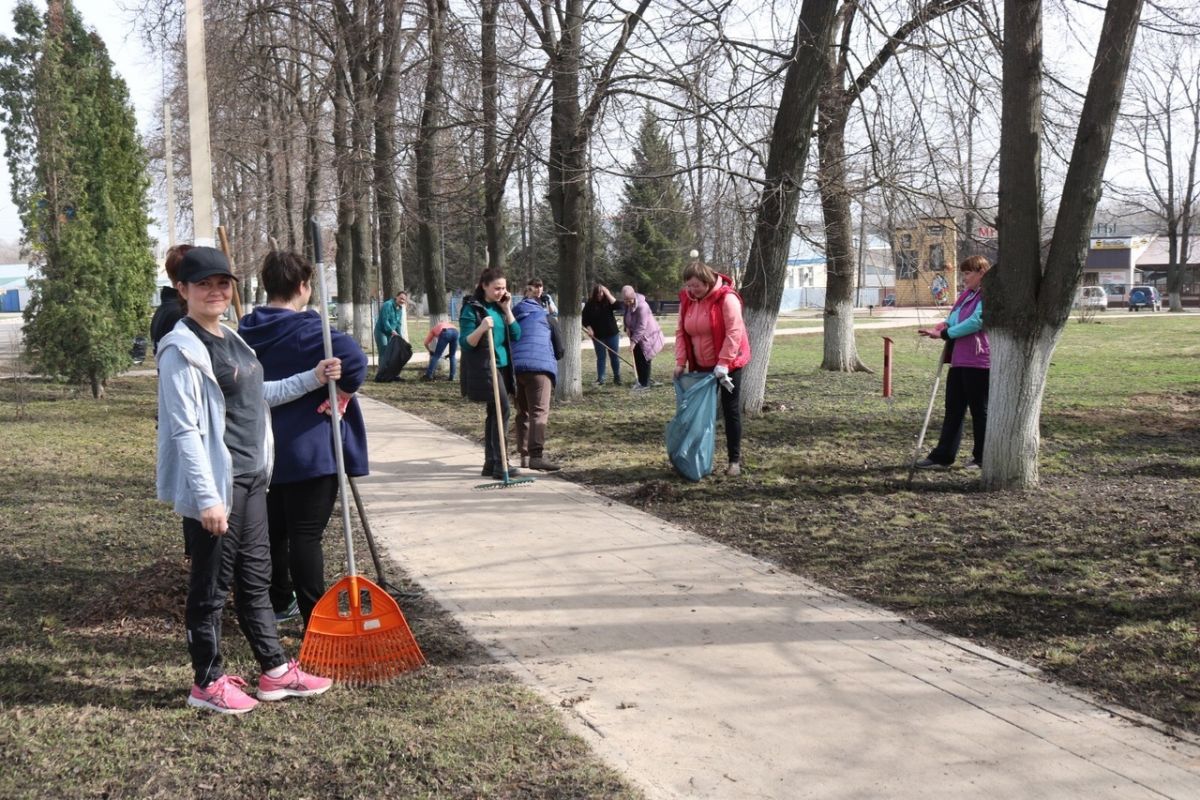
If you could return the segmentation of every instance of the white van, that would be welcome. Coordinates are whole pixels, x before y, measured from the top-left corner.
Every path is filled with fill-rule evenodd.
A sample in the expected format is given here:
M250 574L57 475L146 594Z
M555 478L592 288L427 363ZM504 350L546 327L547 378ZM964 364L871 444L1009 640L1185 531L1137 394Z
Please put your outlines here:
M1108 306L1108 297L1106 289L1101 286L1082 286L1078 289L1075 302L1074 304L1076 308L1085 309L1093 309L1102 311L1106 311Z

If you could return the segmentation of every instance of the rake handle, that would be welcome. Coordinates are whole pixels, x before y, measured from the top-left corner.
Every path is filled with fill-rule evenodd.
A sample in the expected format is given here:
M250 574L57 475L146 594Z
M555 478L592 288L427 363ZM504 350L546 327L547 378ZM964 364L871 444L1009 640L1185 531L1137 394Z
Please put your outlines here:
M941 376L946 362L944 356L939 356L938 365L932 385L930 397L914 450L907 479L907 484L911 485L931 417L932 411L940 384Z
M345 468L341 428L341 416L338 405L338 390L335 381L327 381L332 425L332 434L341 501L342 518L347 556L347 570L351 581L350 604L355 610L359 607L360 601L357 583L357 572L354 554L349 503L350 492ZM314 216L309 223L319 281L320 295L319 310L322 326L325 359L333 357L331 330L328 311L329 297L327 290L326 270L322 254L320 231Z
M487 342L493 391L493 400L496 411L496 425L498 433L499 455L502 460L503 478L504 484L509 482L507 451L505 436L505 425L500 400L500 393L498 372L493 334L493 327L487 325Z
M594 342L599 344L606 349L610 353L614 355L623 363L636 370L636 366L628 361L615 350L594 335L584 327L583 330Z

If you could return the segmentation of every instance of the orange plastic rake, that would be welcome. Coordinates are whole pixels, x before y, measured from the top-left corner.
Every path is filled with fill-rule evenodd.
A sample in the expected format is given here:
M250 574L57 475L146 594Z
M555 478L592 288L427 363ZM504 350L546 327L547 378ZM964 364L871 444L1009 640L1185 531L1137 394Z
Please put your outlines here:
M395 599L387 591L356 572L350 517L350 494L344 463L336 383L330 380L329 387L334 449L336 459L349 574L333 585L316 604L310 617L298 658L304 670L351 685L367 685L387 682L404 672L425 665L425 659ZM314 219L310 224L320 283L320 306L326 358L333 357L324 264L321 257L320 234Z
M350 574L335 583L317 603L310 617L300 652L300 663L304 669L353 686L373 685L387 682L407 671L424 666L425 659L395 599L381 587L361 575Z

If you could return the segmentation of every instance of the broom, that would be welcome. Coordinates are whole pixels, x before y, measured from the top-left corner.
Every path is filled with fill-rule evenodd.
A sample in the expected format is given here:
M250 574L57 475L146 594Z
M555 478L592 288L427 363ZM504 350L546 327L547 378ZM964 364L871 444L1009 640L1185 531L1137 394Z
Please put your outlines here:
M350 493L345 469L336 384L328 381L329 400L346 548L348 574L330 588L313 608L301 647L299 660L304 670L352 685L368 685L386 682L404 672L425 665L425 659L395 599L382 588L356 572L350 517ZM320 311L326 359L333 356L328 310L326 278L319 233L314 217L310 227L320 285Z
M493 395L496 412L496 424L498 433L499 455L502 466L502 480L478 485L473 488L481 490L504 488L516 485L526 485L534 482L534 478L511 478L508 469L508 460L505 436L505 424L501 412L499 379L493 337L492 327L487 327L486 334L493 391Z

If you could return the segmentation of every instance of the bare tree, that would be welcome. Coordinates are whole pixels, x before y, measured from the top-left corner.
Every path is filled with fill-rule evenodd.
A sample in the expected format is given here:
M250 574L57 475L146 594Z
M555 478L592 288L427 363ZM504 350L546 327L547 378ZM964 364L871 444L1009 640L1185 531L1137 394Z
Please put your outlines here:
M580 308L584 276L583 225L588 182L588 151L593 128L612 83L614 71L651 0L639 0L636 9L620 16L617 35L595 77L585 104L581 86L583 68L585 11L583 0L542 0L536 11L529 0L518 0L548 59L552 85L551 129L548 164L549 197L556 230L560 319L564 341L575 342L581 337ZM582 395L580 349L568 346L556 386L560 398L576 398Z
M999 265L984 282L984 320L990 337L992 362L988 427L983 466L983 484L990 489L1028 488L1037 485L1040 411L1050 359L1069 314L1082 271L1092 218L1098 199L1143 4L1142 0L1109 0L1079 121L1052 236L1043 258L1042 233L1043 47L1041 2L1006 0L1004 10L1003 75L999 198Z
M837 0L805 0L800 12L787 71L770 140L767 162L754 232L743 283L746 327L755 355L745 369L742 388L742 405L750 414L761 411L765 390L765 383L786 272L786 264L795 228L798 199L811 140L812 125L828 62L827 56L836 16Z
M1197 156L1200 151L1200 67L1194 43L1169 34L1158 34L1152 38L1153 46L1140 49L1133 63L1122 122L1125 146L1141 161L1145 186L1113 186L1115 192L1134 208L1150 213L1166 231L1168 247L1167 289L1171 312L1183 311L1181 295L1185 267L1191 257L1190 246L1200 190L1200 176L1197 172Z
M445 51L445 31L448 8L447 0L426 0L428 47L425 92L416 147L416 170L418 249L421 269L424 279L431 323L446 318L446 300L439 221L436 212L437 176L435 172L435 159L445 100L443 96L443 78Z

